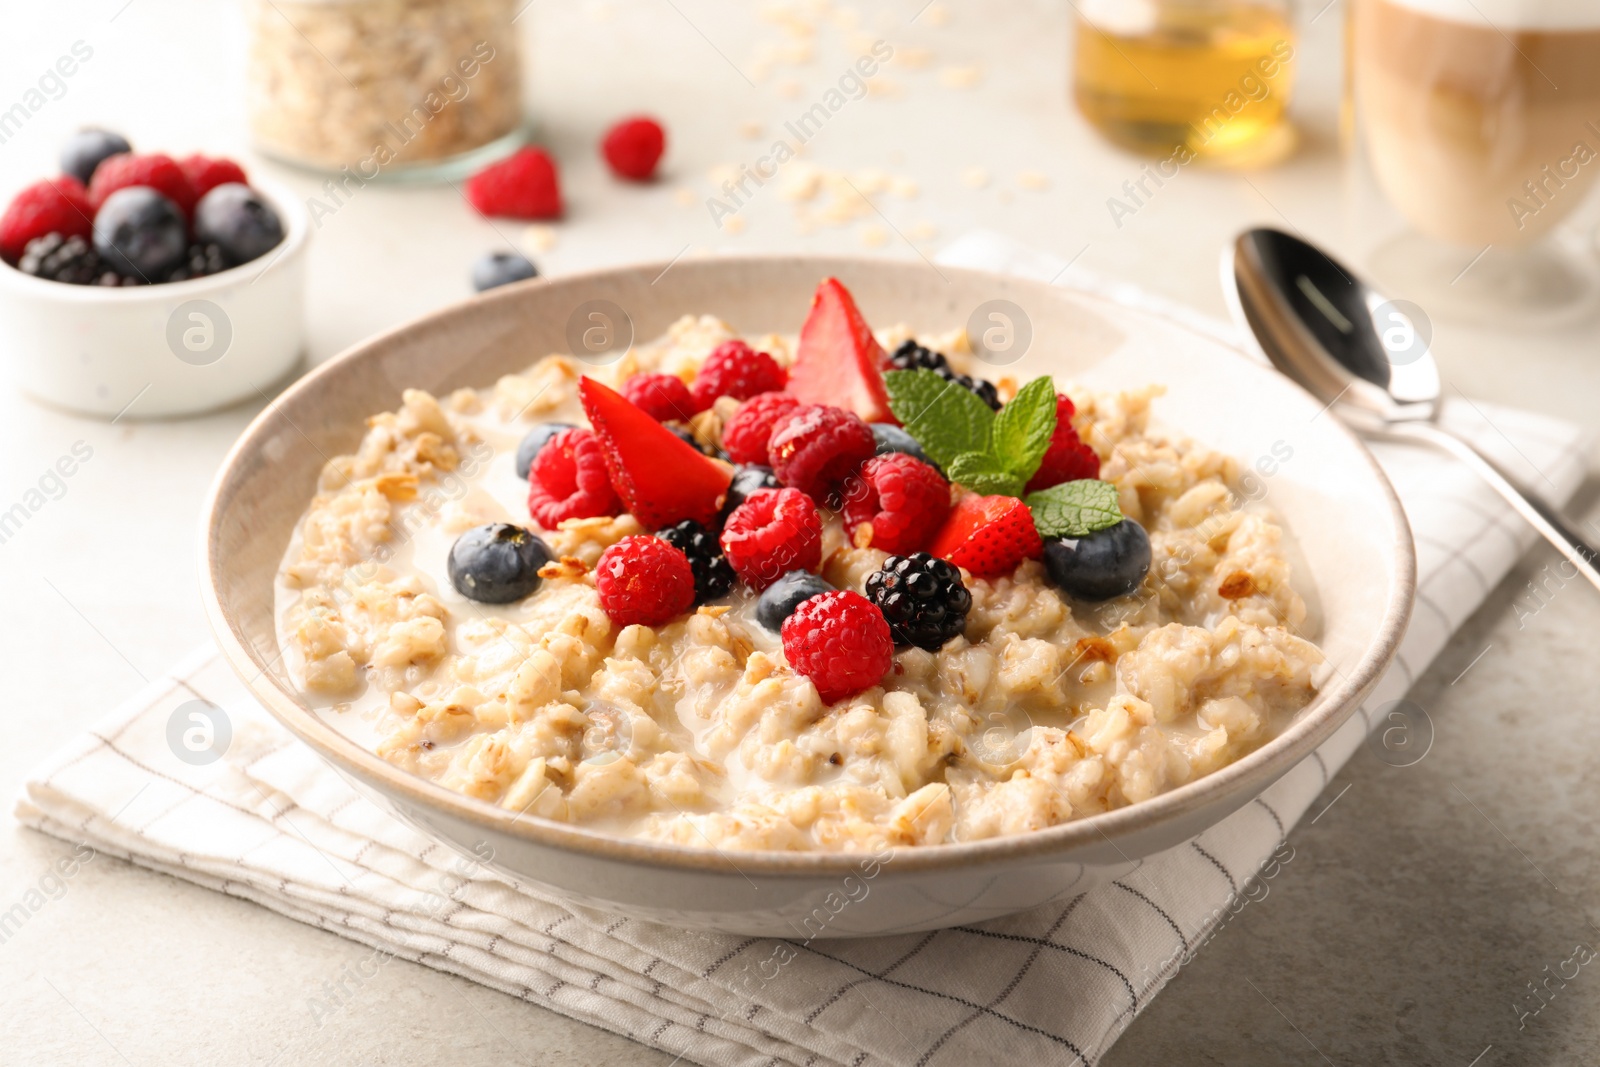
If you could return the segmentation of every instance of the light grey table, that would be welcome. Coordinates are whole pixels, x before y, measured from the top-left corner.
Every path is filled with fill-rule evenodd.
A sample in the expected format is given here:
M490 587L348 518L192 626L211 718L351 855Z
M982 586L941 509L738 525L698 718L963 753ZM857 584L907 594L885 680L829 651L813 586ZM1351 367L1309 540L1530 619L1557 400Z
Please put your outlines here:
M994 10L952 0L918 15L921 0L862 9L862 31L930 55L926 70L889 67L894 92L850 104L808 148L809 163L912 177L921 191L849 226L797 234L790 202L766 188L742 211L743 233L718 231L704 207L712 168L754 158L767 142L740 137L748 121L776 129L845 65L825 27L812 65L778 69L751 87L752 55L777 29L734 5L685 0L671 4L539 1L520 21L532 49L530 98L562 165L571 212L551 250L532 253L547 271L729 249L855 250L887 237L883 255L918 256L974 225L989 226L1217 315L1216 254L1242 225L1287 223L1359 259L1382 226L1347 213L1333 141L1340 6L1311 24L1301 42L1303 151L1286 165L1248 178L1188 170L1118 228L1105 205L1143 165L1098 143L1065 104L1065 13L1044 0ZM1591 814L1600 808L1595 650L1600 597L1575 584L1533 600L1524 585L1555 557L1541 550L1493 596L1414 692L1438 728L1429 757L1403 770L1360 755L1291 838L1296 857L1132 1026L1107 1063L1564 1064L1591 1060L1600 1031L1600 968L1585 967L1519 1028L1516 1007L1583 942L1596 945L1600 890ZM671 1058L441 973L397 961L320 1025L308 1003L368 950L253 906L101 858L0 944L0 1063L25 1065L338 1063L451 1065L669 1063ZM94 457L0 549L0 587L9 605L3 659L10 684L0 782L13 792L37 761L206 637L195 585L196 507L223 452L254 412L246 407L184 422L107 424L71 418L0 392L0 511L11 506L74 441L90 443ZM9 191L47 170L59 136L81 122L109 123L149 148L242 150L241 12L202 0L101 0L80 6L28 5L10 13L0 44L0 111L77 39L91 43L95 58L0 147L0 188ZM451 189L366 188L317 229L311 272L311 358L322 359L365 335L467 294L466 266L477 253L535 236L476 219ZM1592 323L1549 334L1497 333L1437 322L1435 346L1451 383L1466 393L1555 412L1591 424L1600 381ZM664 117L673 141L664 182L646 189L618 187L603 174L592 143L608 119L646 107ZM0 913L32 891L67 846L12 827L0 829ZM945 66L977 66L975 89L942 87ZM1048 175L1049 191L1033 191L1016 179L1024 169ZM274 171L310 197L318 179ZM962 180L972 166L992 176L982 189Z

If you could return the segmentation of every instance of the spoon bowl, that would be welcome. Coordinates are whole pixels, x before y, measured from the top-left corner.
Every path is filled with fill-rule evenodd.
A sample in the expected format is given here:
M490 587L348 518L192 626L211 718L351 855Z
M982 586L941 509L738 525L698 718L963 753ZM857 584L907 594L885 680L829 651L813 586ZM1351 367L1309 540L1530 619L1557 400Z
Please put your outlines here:
M1438 425L1442 381L1430 349L1431 326L1421 309L1407 301L1389 299L1317 246L1279 230L1260 228L1243 232L1223 256L1223 288L1236 321L1247 327L1270 362L1354 428L1373 438L1426 444L1447 451L1469 465L1599 589L1600 555L1557 508L1542 500L1467 441Z

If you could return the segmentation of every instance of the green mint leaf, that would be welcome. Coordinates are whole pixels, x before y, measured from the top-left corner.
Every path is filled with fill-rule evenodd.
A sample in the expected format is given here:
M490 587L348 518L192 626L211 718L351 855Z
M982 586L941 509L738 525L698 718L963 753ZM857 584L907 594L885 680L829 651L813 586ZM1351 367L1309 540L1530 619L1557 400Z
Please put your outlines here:
M1020 496L1024 483L1018 476L991 454L977 452L966 452L958 455L948 464L943 465L949 479L983 495L997 495Z
M918 369L911 371L891 371L884 375L890 401L890 409L905 429L940 467L947 468L956 457L964 453L987 453L995 414L980 398L955 383L948 382L932 371Z
M991 432L991 451L1024 484L1033 476L1049 447L1056 428L1056 393L1051 377L1043 376L1032 380L996 415Z
M1038 533L1045 538L1080 538L1115 525L1123 520L1118 501L1118 491L1112 483L1096 480L1078 480L1060 484L1028 495L1025 501L1031 510Z

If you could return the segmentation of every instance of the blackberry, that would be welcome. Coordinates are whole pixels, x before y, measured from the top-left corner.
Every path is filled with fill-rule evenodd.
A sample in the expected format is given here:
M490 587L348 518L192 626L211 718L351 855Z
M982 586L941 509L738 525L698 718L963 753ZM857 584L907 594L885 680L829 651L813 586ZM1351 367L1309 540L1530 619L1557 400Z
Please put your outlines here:
M937 651L948 641L962 632L971 606L971 597L954 565L921 551L905 556L889 556L882 569L869 576L866 585L866 596L883 612L897 646L913 645L928 651Z
M929 370L977 395L992 409L997 410L1002 406L995 385L989 381L956 372L945 355L922 346L913 339L907 339L888 357L892 368L902 370Z
M60 233L52 232L28 242L17 266L25 273L45 279L69 284L86 285L94 283L101 270L100 259L91 244L82 236L63 237Z
M925 369L942 375L951 369L948 358L944 355L919 344L913 339L907 339L889 357L890 363L894 369L907 370Z
M103 287L125 287L145 284L142 280L135 276L125 276L111 269L104 269L91 284Z
M657 536L680 550L689 560L694 577L696 605L723 597L731 591L736 579L734 570L722 551L717 538L699 523L692 520L684 520L676 524L657 531Z
M168 282L174 282L203 277L218 273L227 268L227 264L219 246L214 243L196 243L189 246L185 259L170 271L164 280Z

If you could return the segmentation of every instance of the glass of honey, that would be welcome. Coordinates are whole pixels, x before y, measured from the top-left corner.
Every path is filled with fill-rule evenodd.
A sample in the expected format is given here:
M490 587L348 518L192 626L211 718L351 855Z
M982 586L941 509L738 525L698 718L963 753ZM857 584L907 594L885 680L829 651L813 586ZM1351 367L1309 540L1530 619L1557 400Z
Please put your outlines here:
M1293 83L1295 38L1286 0L1076 0L1073 94L1079 110L1110 142L1151 157L1177 154L1183 164L1195 158L1226 165L1259 165L1276 160L1291 151L1296 140L1287 113Z

